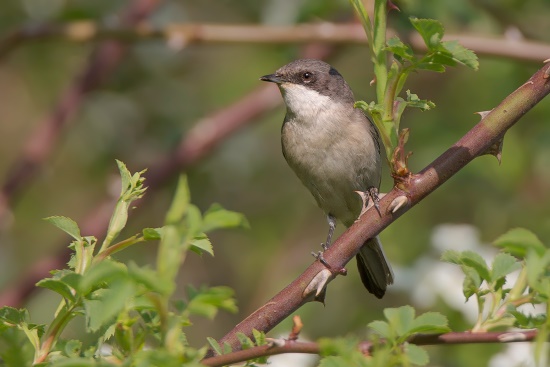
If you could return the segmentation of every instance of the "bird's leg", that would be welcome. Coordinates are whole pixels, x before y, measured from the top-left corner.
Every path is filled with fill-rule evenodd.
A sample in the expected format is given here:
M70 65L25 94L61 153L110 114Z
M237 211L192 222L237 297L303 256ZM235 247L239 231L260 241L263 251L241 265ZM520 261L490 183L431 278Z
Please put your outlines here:
M354 191L362 198L362 208L357 220L369 209L374 206L381 217L381 215L379 204L379 200L387 194L383 193L379 194L378 189L374 187L371 187L365 191Z
M321 244L321 246L323 250L316 253L312 252L312 255L316 258L322 263L326 266L329 267L328 262L327 264L323 257L323 252L327 250L330 246L331 244L332 238L336 225L336 218L330 214L327 215L327 220L329 225L329 229L327 237L326 242Z
M371 187L367 189L367 193L370 197L372 200L373 204L377 211L380 216L381 216L381 214L379 204L379 192L378 188L374 187Z
M329 248L331 244L332 238L336 225L336 218L330 214L327 215L327 220L329 225L329 229L326 241L325 243L321 245L324 251L325 251Z

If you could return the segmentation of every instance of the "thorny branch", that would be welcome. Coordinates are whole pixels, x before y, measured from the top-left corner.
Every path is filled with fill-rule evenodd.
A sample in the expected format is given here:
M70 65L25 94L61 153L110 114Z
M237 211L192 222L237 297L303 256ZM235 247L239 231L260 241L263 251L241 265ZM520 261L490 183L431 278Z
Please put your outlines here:
M496 143L502 140L506 131L550 92L550 79L546 64L524 84L506 98L496 107L485 115L480 122L469 131L457 142L418 174L411 174L380 201L380 206L383 210L382 216L372 207L360 219L338 238L336 242L324 253L324 259L332 269L342 269L356 254L367 239L372 238L445 182L475 158L485 154ZM237 332L250 336L253 329L265 332L270 330L307 302L313 300L313 294L304 295L304 290L318 274L328 269L317 260L305 270L302 274L265 304L242 321L219 341L220 344L227 343L235 350L239 348ZM406 205L395 213L388 209L394 201L406 198ZM338 274L334 274L327 280L330 281Z
M419 334L415 335L408 340L409 343L419 345L462 344L527 342L535 339L537 335L537 330L526 330L528 331L475 333L467 332L453 332L442 334ZM261 357L289 353L320 354L321 350L319 344L314 342L302 342L293 340L277 339L277 343L273 343L263 346L254 347L249 349L237 351L204 359L201 363L206 366L214 367L230 365ZM360 351L364 354L370 354L373 344L370 342L366 341L359 344Z

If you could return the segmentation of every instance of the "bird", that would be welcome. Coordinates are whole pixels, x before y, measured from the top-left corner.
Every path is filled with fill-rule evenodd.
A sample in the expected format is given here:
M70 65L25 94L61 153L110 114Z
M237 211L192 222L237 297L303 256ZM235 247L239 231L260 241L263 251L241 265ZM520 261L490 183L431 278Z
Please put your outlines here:
M286 113L281 131L282 152L289 166L313 196L318 205L327 215L329 230L326 241L322 246L325 251L331 243L337 219L349 228L366 209L369 197L377 207L378 195L381 179L381 142L377 129L369 118L360 110L354 107L355 99L352 90L339 72L328 63L315 59L298 59L281 67L272 74L262 76L260 80L274 83L278 86L286 106ZM382 298L386 292L387 286L393 283L393 272L384 252L379 237L366 240L356 256L358 270L363 284L367 290L378 298ZM322 261L322 252L318 256Z

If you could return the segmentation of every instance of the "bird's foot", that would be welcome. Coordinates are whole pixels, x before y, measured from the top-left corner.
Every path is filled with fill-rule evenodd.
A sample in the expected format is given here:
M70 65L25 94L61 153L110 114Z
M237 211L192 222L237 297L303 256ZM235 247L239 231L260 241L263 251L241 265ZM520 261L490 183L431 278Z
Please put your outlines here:
M378 189L371 187L366 192L360 191L355 191L361 198L363 203L361 211L359 215L358 219L367 211L374 206L381 217L381 210L380 212L379 202L387 193L378 193Z

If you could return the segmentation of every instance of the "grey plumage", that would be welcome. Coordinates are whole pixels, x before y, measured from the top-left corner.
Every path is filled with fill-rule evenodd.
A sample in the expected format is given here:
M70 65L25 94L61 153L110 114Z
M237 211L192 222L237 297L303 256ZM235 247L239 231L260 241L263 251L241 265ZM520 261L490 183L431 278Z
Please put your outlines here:
M371 188L379 188L381 179L380 142L377 130L363 112L353 107L354 97L350 88L338 71L325 62L311 59L302 59L290 63L280 68L274 74L263 76L261 80L277 83L287 107L281 134L283 153L289 165L314 197L318 205L330 218L335 217L348 227L352 225L362 211L362 200L355 191L365 192ZM383 296L388 284L393 283L393 275L377 237L366 241L357 256L357 263L362 282L369 291L379 298Z

